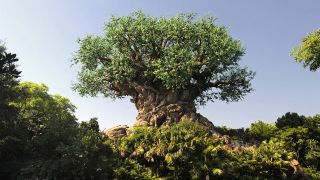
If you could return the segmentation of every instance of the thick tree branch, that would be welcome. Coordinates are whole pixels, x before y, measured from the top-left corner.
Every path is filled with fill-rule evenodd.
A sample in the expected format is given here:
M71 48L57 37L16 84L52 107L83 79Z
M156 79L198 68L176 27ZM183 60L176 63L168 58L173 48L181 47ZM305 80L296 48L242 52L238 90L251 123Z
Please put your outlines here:
M222 85L233 85L235 84L237 80L231 81L222 81L218 80L214 82L213 82L199 83L195 84L190 87L190 91L192 92L193 96L192 98L196 98L203 92L210 89L211 88L221 88Z
M110 57L103 56L105 57L100 56L99 58L98 56L98 61L99 59L102 63L105 62L111 62L112 60L112 58Z

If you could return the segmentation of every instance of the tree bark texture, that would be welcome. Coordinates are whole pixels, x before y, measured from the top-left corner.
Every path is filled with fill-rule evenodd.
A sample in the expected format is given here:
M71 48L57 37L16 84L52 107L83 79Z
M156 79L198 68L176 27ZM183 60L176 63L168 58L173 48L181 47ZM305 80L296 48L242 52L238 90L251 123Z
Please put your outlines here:
M186 90L178 92L165 91L156 90L153 88L140 87L135 87L135 94L133 95L131 100L135 105L138 111L138 115L135 122L134 126L143 126L143 125L159 127L163 125L169 125L181 121L195 121L201 124L210 131L214 132L212 122L211 122L200 114L196 112L194 101L194 97L190 90Z

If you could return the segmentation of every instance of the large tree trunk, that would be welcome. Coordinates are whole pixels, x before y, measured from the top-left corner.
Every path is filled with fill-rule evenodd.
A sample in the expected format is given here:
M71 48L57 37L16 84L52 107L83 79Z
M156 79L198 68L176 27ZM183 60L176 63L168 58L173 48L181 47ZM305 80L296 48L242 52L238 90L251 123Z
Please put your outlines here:
M184 120L189 121L196 121L212 132L214 132L213 128L213 124L209 120L198 113L196 113L196 109L193 100L191 92L187 90L177 93L165 91L161 92L154 89L138 88L136 89L137 95L133 96L132 101L136 106L138 113L134 126L141 126L143 125L159 127L163 125L167 125Z

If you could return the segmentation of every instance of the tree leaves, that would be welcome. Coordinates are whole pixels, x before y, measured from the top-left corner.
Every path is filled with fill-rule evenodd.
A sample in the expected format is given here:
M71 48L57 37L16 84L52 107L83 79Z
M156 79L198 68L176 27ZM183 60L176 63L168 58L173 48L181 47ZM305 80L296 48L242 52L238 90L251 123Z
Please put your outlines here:
M213 17L198 18L193 14L183 14L173 17L151 17L139 11L130 16L116 17L114 16L106 23L103 36L88 36L80 41L80 48L76 53L75 58L75 62L82 65L78 78L78 83L73 87L82 95L90 95L94 96L101 93L108 97L120 97L124 95L133 95L124 92L136 83L158 89L170 91L179 91L192 88L200 90L195 98L198 97L204 102L211 100L218 99L228 101L239 100L246 94L252 91L250 84L250 80L254 77L254 73L245 68L241 68L238 63L241 57L244 53L244 49L238 40L234 40L228 33L226 28L222 26L216 25ZM216 81L225 81L225 86L209 86ZM207 93L211 88L214 93Z
M312 71L316 71L320 66L320 29L318 29L314 31L310 33L309 33L307 37L301 39L303 43L299 46L295 47L291 53L292 56L294 56L294 60L298 62L302 62L304 67L308 67Z

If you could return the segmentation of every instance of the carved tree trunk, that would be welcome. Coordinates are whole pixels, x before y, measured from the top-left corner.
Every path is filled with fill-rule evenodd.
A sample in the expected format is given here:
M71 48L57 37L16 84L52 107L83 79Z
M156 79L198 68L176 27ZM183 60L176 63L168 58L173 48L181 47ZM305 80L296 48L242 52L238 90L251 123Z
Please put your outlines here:
M133 97L131 101L134 103L138 111L138 115L136 119L134 126L141 126L143 125L159 127L163 125L167 125L184 120L188 121L196 121L203 125L210 131L214 132L213 125L209 120L198 113L197 114L194 102L193 103L194 97L192 95L190 90L187 90L180 92L159 91L152 88L146 88L141 86L135 88L136 94L131 97Z

